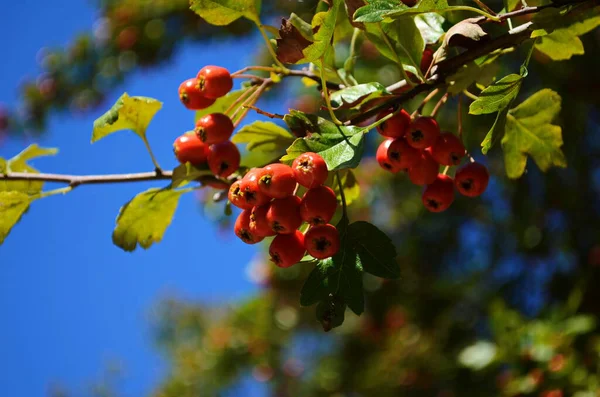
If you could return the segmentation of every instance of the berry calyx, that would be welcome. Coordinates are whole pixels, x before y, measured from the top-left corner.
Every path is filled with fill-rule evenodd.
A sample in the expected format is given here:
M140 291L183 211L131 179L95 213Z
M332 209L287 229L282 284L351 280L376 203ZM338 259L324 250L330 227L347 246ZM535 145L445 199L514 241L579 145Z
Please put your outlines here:
M300 207L301 199L295 195L280 199L276 199L272 201L266 215L267 220L271 229L278 234L288 234L293 233L299 228L302 223L302 219L300 213Z
M311 188L321 185L326 181L328 175L327 166L323 158L318 154L311 152L306 152L297 157L292 164L292 168L296 179L299 184L310 189Z
M198 135L199 139L208 144L213 144L222 142L228 140L231 136L234 130L234 126L230 118L224 114L220 113L213 113L201 117L196 123L194 131Z
M180 100L185 107L191 110L198 110L206 108L212 105L215 101L215 99L208 98L203 95L198 86L199 82L196 78L192 78L187 80L180 84L178 92Z
M251 215L250 210L243 210L240 214L236 220L234 227L234 231L237 236L244 242L248 244L255 244L263 240L265 236L259 236L251 231L250 226L250 217Z
M487 188L489 181L489 172L485 166L477 162L473 162L467 164L456 172L455 179L455 185L457 190L463 195L469 197L476 197L482 194Z
M326 186L320 186L309 190L303 195L300 207L300 214L303 221L313 225L318 225L327 224L333 217L337 208L337 198L335 192L330 188Z
M271 205L267 204L266 205L258 206L253 207L250 214L250 221L249 226L251 232L258 236L266 237L275 235L276 234L271 228L266 218L266 215Z
M431 154L435 161L442 165L452 166L453 165L458 165L466 153L465 147L457 136L448 132L443 132L438 137L436 141L431 148Z
M267 165L258 176L258 185L261 192L272 198L283 198L293 195L297 185L296 179L293 171L291 167L287 165L278 163Z
M433 118L421 116L417 118L410 124L409 131L406 136L408 144L417 149L424 149L434 144L440 134L440 129L438 124Z
M241 209L251 209L254 207L246 201L243 192L241 188L241 180L233 182L230 187L228 193L228 198L231 204Z
M191 163L193 165L201 164L206 162L209 152L209 147L200 140L196 136L193 132L188 132L176 139L173 144L174 153L179 162L183 164L187 162Z
M340 245L339 233L335 226L328 224L323 225L313 226L307 231L304 237L305 248L310 255L317 259L323 259L331 257L339 251Z
M429 184L424 190L422 197L422 202L427 209L432 212L441 212L449 208L454 200L454 182L448 175L439 174L433 183Z
M233 88L233 81L228 70L222 67L210 65L204 67L198 72L197 77L199 90L208 98L217 99L227 94Z
M226 141L209 146L208 164L210 169L213 174L224 178L229 176L239 168L241 158L240 153L235 144L230 141Z
M254 206L258 206L263 205L269 202L270 198L259 189L258 182L258 178L260 174L263 170L262 168L254 168L247 173L243 178L240 185L241 190L245 200L249 205Z
M394 138L401 137L405 135L411 122L410 114L403 109L402 109L389 119L384 122L377 127L377 131L382 135L388 137ZM379 120L393 112L393 110L389 109L378 113L377 120Z
M439 170L439 165L432 157L428 149L421 152L420 157L408 171L409 178L413 184L418 185L426 185L431 184L435 180Z
M298 231L294 231L294 233L277 235L273 240L269 248L270 260L277 266L283 268L291 267L292 266L300 261L304 255L305 251L304 242L304 235Z
M390 162L396 167L402 170L408 169L412 166L419 160L420 156L419 150L414 148L408 144L404 137L394 139L389 145L388 150L388 157Z
M384 169L392 173L398 173L401 169L399 166L392 162L389 156L389 148L394 139L387 139L381 143L378 148L376 154L376 159L380 166Z

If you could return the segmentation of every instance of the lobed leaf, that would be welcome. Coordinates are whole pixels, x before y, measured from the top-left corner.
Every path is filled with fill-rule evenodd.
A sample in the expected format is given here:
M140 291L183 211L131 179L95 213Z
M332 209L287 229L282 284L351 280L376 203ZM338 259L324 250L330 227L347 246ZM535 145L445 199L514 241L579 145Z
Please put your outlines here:
M40 147L36 144L32 144L15 156L7 161L1 158L0 159L0 173L17 172L38 173L38 170L27 163L28 161L38 157L55 155L59 150L55 148L44 148ZM40 181L0 181L0 191L16 191L32 195L38 194L42 191L44 182Z
M294 141L294 137L285 129L272 122L257 121L253 123L245 126L232 137L232 142L238 144L247 143L246 149L249 151L280 152L287 148Z
M517 96L520 89L523 77L522 75L515 74L511 74L499 80L482 91L476 101L472 102L469 108L469 113L475 115L487 114L500 111L509 105L512 100Z
M392 94L386 90L385 86L377 82L370 82L372 83L361 84L339 90L333 93L330 98L332 106L337 109L340 108L354 108L365 102L378 98L390 95Z
M18 191L0 191L0 244L2 244L16 223L18 223L23 215L28 209L31 202L30 197L25 193Z
M227 25L242 17L244 17L256 23L260 23L259 14L260 16L261 0L190 0L190 9L197 14L207 22L213 25L222 26Z
M551 59L557 61L570 59L573 55L583 55L585 51L582 41L580 40L578 36L565 29L559 29L546 36L539 38L535 45L535 49L543 53Z
M498 111L495 121L490 130L486 135L484 139L481 144L482 148L482 152L485 156L494 144L495 145L502 137L504 133L506 124L506 120L509 110L508 106L499 112Z
M213 175L206 163L200 166L195 166L189 163L181 164L174 169L173 169L171 181L171 188L176 188L184 185L191 181L195 180L203 176L209 175Z

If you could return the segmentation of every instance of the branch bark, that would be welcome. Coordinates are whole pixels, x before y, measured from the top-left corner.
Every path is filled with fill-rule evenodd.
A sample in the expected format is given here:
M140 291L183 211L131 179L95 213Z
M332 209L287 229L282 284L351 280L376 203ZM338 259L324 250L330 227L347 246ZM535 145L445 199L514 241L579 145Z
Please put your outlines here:
M0 174L0 181L38 181L62 183L69 185L71 187L88 184L97 184L120 183L149 181L166 180L171 180L172 176L172 171L164 171L160 172L153 171L149 172L122 174L94 175L71 175L59 174L13 172L5 174Z

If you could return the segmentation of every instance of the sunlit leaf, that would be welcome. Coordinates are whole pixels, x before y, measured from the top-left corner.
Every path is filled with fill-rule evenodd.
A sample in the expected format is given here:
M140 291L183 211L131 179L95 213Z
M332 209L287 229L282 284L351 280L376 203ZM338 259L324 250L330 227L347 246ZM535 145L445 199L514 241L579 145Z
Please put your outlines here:
M294 138L289 131L272 122L257 121L245 126L234 135L231 140L236 144L247 143L246 149L249 151L283 152L294 140Z
M481 92L478 99L470 104L469 113L475 115L487 114L497 112L507 107L512 100L518 95L522 82L523 76L516 74L511 74L499 80Z
M2 244L16 223L18 223L24 213L28 210L31 200L27 194L17 191L0 191L0 244Z
M261 4L261 0L190 0L190 9L206 21L211 24L219 26L227 25L242 17L244 17L252 21L259 23L259 19Z
M354 20L358 22L371 23L380 22L386 19L393 19L414 14L420 14L439 11L449 8L446 0L422 0L412 7L409 7L399 0L373 0L367 5L358 9L354 15Z
M357 106L364 102L377 98L379 98L387 95L391 95L382 84L376 82L372 82L349 87L337 91L332 94L330 99L331 103L334 108L352 108Z
M0 173L17 172L34 173L38 173L39 171L27 163L28 161L38 157L55 155L59 150L55 148L44 148L40 147L36 144L32 144L15 156L7 161L1 158L0 159ZM0 181L0 191L17 191L32 195L40 193L42 190L44 182L40 181Z

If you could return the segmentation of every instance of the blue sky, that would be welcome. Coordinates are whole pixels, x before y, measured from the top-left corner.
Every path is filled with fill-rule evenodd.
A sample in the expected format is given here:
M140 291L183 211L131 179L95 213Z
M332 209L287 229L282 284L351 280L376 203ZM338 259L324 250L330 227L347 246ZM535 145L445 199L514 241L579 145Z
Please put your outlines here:
M126 253L112 245L111 234L119 207L136 194L157 184L138 184L83 186L65 196L55 196L36 202L0 248L0 309L2 324L0 328L0 388L6 396L44 396L51 384L57 382L81 391L101 374L105 364L115 358L123 363L126 377L122 389L126 395L139 396L149 391L161 378L165 368L160 356L153 348L148 319L152 308L161 298L169 295L220 304L251 294L255 287L245 278L245 268L256 248L245 246L232 235L218 235L214 225L200 213L192 195L183 196L172 224L161 243L145 251ZM15 105L18 84L25 75L36 76L35 54L43 46L64 46L76 33L90 30L97 15L90 2L23 0L4 7L0 35L5 56L0 66L0 102ZM183 47L170 65L138 73L108 99L111 104L123 92L154 97L163 101L164 106L148 130L149 140L163 168L170 169L176 165L171 144L177 136L191 127L194 115L178 103L177 88L181 81L193 75L205 64L217 64L236 70L252 60L252 43L230 42ZM58 156L33 160L33 165L44 172L86 174L149 171L152 165L140 140L131 132L118 133L90 146L91 124L106 108L81 116L65 114L52 116L47 133L37 142L43 146L60 148ZM20 139L4 142L0 147L0 157L9 158L31 143Z

